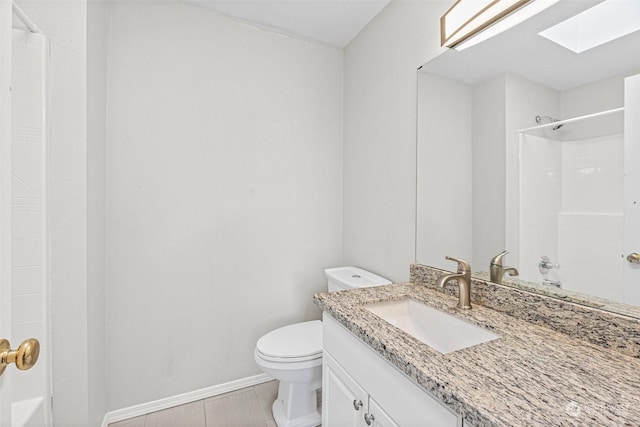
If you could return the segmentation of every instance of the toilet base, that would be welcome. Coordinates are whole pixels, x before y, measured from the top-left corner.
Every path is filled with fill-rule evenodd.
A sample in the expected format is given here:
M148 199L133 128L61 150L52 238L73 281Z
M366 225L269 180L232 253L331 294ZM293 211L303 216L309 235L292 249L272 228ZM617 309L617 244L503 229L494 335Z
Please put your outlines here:
M272 406L272 413L275 421L278 427L315 427L321 425L321 415L318 411L317 398L317 389L320 387L310 388L310 383L289 383L281 381L279 387L278 396Z

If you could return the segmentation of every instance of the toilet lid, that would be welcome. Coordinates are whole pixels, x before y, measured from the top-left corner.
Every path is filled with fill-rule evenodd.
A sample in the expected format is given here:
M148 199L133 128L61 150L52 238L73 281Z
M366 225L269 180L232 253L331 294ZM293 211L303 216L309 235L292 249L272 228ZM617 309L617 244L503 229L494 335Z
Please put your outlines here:
M268 333L259 339L256 345L257 351L266 356L272 358L285 358L289 359L296 358L303 358L307 359L311 356L316 356L320 357L322 353L322 321L316 320L285 326Z

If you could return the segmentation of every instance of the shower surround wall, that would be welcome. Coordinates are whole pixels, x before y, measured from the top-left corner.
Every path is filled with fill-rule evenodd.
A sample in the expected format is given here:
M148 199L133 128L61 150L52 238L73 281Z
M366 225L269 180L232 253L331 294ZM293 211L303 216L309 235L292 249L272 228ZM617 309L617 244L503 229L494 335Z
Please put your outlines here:
M12 289L13 299L12 322L13 349L18 346L21 340L31 337L37 337L43 350L37 364L31 369L13 378L12 401L25 403L30 398L34 408L31 423L43 425L50 423L50 371L49 310L48 227L46 215L47 209L47 134L45 118L47 69L47 40L42 35L20 30L13 30L12 97ZM12 415L19 411L15 407Z
M568 289L624 303L623 280L622 273L623 269L622 246L623 230L623 194L624 134L615 134L601 137L562 143L562 205L558 217L558 260L562 260L562 273ZM585 265L598 266L598 268L584 269Z
M622 199L623 177L623 134L613 134L605 136L568 141L525 135L521 137L520 182L521 187L520 246L521 260L535 260L520 264L521 279L538 282L545 278L562 281L563 288L616 301L623 302L621 250L623 231ZM561 268L552 270L541 276L535 261L543 254L561 264ZM588 126L588 122L565 125L571 127ZM584 269L585 265L598 266L592 269Z
M322 269L342 263L342 50L253 27L191 5L165 2L113 2L109 38L107 176L107 367L110 411L258 375L252 352L258 338L270 330L289 323L321 317L311 300L312 294L327 289ZM122 356L134 350L138 360Z

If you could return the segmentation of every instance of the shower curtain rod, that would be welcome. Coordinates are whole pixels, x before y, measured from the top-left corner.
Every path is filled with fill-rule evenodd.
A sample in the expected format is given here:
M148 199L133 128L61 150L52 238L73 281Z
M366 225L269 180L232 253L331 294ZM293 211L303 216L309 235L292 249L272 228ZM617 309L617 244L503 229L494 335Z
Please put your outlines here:
M524 133L535 130L542 129L551 128L559 125L563 125L589 119L616 113L624 111L624 107L621 107L613 109L581 116L563 120L560 120L546 124L517 130L516 132L520 133Z
M29 31L33 33L42 34L42 32L31 19L27 17L27 16L18 5L14 2L12 2L13 11L20 19L24 24Z

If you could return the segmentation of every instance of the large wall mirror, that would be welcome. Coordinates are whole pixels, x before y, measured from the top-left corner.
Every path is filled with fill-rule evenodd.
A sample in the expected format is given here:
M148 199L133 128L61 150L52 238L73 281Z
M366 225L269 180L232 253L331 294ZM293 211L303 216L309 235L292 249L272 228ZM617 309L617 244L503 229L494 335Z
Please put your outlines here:
M491 259L506 250L501 263L518 271L508 270L501 283L640 318L640 265L627 260L627 256L640 252L640 182L637 176L640 163L640 75L640 30L578 53L538 34L603 2L562 0L532 18L488 40L462 51L449 50L418 69L417 208L416 261L450 271L456 267L443 258L447 255L471 260L474 274L488 281Z

